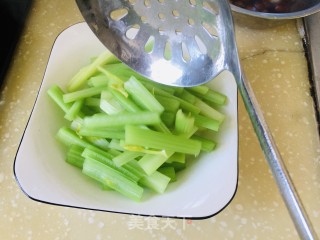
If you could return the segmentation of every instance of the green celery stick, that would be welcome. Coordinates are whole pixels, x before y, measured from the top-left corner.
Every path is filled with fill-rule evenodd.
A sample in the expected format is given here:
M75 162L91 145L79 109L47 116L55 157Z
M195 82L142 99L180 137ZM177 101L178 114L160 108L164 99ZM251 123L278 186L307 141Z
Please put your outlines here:
M186 161L186 155L182 153L175 152L175 153L168 158L166 162L167 163L177 162L180 163L185 163Z
M218 121L220 124L224 121L225 117L225 115L216 110L212 107L207 104L199 99L195 102L195 106L199 107L200 111L201 109L201 114L205 116L213 119Z
M139 165L144 171L147 175L150 175L154 173L173 153L174 152L171 152L166 155L168 156L161 155L145 154L138 162Z
M83 105L84 101L83 99L78 99L80 100L76 100L69 109L66 113L64 117L66 119L70 121L72 121L78 117L79 115L83 115L81 113L81 109Z
M63 95L65 94L62 89L58 86L56 85L52 85L47 91L48 96L61 108L64 113L68 112L72 105L72 103L65 103L63 100Z
M114 97L109 91L105 90L101 92L100 103L100 108L106 113L110 115L116 114L120 113L124 111L124 109L121 105Z
M135 77L131 76L129 80L124 83L124 87L126 90L137 104L146 110L160 113L164 111L163 107L151 93L144 87L142 83L138 81Z
M143 193L143 188L136 183L126 177L126 176L112 168L98 161L90 159L85 159L82 172L86 175L109 187L135 201L140 201L142 197Z
M140 80L151 81L138 73L134 71L123 63L116 63L114 64L108 64L101 67L101 71L103 68L104 72L103 70L104 73L108 72L110 74L117 76L125 81L129 79L132 75L133 76Z
M123 108L129 112L137 112L141 111L141 108L140 108L133 102L131 98L127 96L127 97L125 96L120 92L115 89L109 89L110 91L117 100L121 105Z
M140 180L142 177L146 175L144 171L141 168L138 163L137 160L134 159L129 162L128 162L122 166L122 167L139 177Z
M113 139L124 139L124 130L111 129L111 130L107 128L98 129L83 127L77 132L82 136L92 136L104 138Z
M69 128L64 126L59 129L56 135L57 140L66 146L69 147L73 145L76 145L84 148L88 148L100 153L101 154L109 158L113 157L114 156L110 154L102 149L99 148L90 143L89 141L83 138L80 138L73 130Z
M72 121L71 122L70 127L73 131L77 133L83 125L83 118L79 117L76 118Z
M70 81L68 85L68 91L73 91L77 90L83 86L89 78L96 74L98 66L104 65L104 64L117 62L119 61L113 54L108 51L106 51L101 54L90 64L81 69Z
M169 86L152 81L148 79L146 79L136 78L139 79L142 84L151 92L153 93L153 92L158 90L166 92L167 94L174 95L174 94L179 92L184 88Z
M153 89L155 96L159 95L160 96L176 99L180 103L180 107L181 109L191 113L198 114L200 113L200 109L192 104L176 96L170 94L160 89ZM149 87L148 89L150 90Z
M91 136L86 136L86 139L95 146L96 146L103 150L109 150L109 143L107 139L99 137L97 137L90 135Z
M114 149L119 151L123 151L125 150L120 142L120 140L115 138L112 138L109 145L109 148Z
M77 100L86 98L91 97L98 95L100 95L101 92L107 88L104 86L100 87L93 87L87 88L72 92L66 93L63 95L63 99L65 103L73 102Z
M188 114L184 114L181 109L177 111L175 122L175 132L178 134L188 134L193 131L194 125L194 118L190 113Z
M92 128L93 129L116 127L123 126L127 124L144 125L151 125L158 124L162 121L161 120L159 113L153 112L149 112L143 111L145 112L138 112L130 113L124 112L120 114L113 115L99 114L93 116L85 117L83 123L84 127Z
M83 156L82 158L82 153L84 149L85 148L75 145L71 145L67 152L66 162L72 165L82 169L83 164L84 160Z
M171 179L165 175L157 171L150 175L149 176L147 175L142 177L139 181L140 184L158 193L164 193L164 192L168 185Z
M106 70L103 66L99 66L99 71L105 75L109 82L108 86L110 86L115 85L120 86L122 87L124 83L124 79L120 78L122 77L118 75L120 74L116 74L112 72L108 71L106 71Z
M203 95L204 94L208 93L210 90L210 88L208 86L204 85L197 85L199 86L194 86L187 89L195 93Z
M158 169L159 172L165 175L170 178L170 182L175 182L177 180L176 175L176 173L174 167L162 167Z
M140 177L120 166L118 166L109 158L99 152L92 150L86 147L82 153L82 157L83 157L86 159L90 159L101 162L102 163L120 172L125 176L132 181L137 182L140 178Z
M210 152L215 149L216 145L216 142L212 140L208 139L205 138L200 136L195 135L190 138L196 140L197 140L201 142L201 150L206 152Z
M170 130L164 122L163 123L160 116L160 119L162 121L158 124L153 125L153 128L157 131L167 133L171 133L171 132Z
M174 125L175 121L176 113L164 111L161 115L161 119L164 124L169 128L172 128Z
M156 98L163 107L164 107L165 111L170 112L176 113L178 110L180 106L180 102L177 100L173 98L170 98L159 95L155 95Z
M202 127L218 132L221 124L216 120L211 118L200 115L194 115L195 121L195 125L199 127Z
M195 95L202 99L212 103L214 104L221 105L221 106L226 104L227 100L227 96L217 91L210 89L207 93L203 94L194 93L197 94Z
M99 108L100 106L100 98L96 97L87 97L89 98L85 98L84 101L84 105L91 107L94 107Z
M105 75L106 74L99 74L96 76L91 77L88 81L88 86L93 87L95 87L108 86L110 81L109 80Z
M114 163L118 166L121 166L125 164L138 157L142 156L142 154L138 152L126 151L123 152L117 156L112 159Z
M143 129L139 127L131 125L127 125L125 128L125 144L129 145L133 145L142 146L146 148L152 148L157 149L164 150L168 152L172 151L173 152L180 152L197 156L200 153L201 143L197 141L185 138L185 137L173 135L168 133L158 132L146 129Z
M186 168L186 163L175 162L169 163L168 163L167 162L163 164L162 167L173 167L175 170L175 172L178 172Z
M61 127L58 131L56 135L56 137L58 140L60 142L69 147L72 145L77 145L82 147L84 148L89 147L92 145L86 140L81 138L71 129L67 127Z
M196 101L197 97L192 94L188 91L184 89L181 93L177 94L177 96L186 101L192 104L194 104Z

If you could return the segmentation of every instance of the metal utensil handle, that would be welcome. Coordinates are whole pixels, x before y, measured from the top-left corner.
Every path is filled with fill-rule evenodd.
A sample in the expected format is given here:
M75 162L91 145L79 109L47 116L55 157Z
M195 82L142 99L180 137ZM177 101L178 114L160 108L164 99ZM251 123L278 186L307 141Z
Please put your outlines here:
M318 239L310 221L298 196L287 170L266 123L258 103L251 87L245 76L242 73L241 76L237 81L238 88L243 100L249 115L263 151L271 169L279 189L282 196L301 239Z

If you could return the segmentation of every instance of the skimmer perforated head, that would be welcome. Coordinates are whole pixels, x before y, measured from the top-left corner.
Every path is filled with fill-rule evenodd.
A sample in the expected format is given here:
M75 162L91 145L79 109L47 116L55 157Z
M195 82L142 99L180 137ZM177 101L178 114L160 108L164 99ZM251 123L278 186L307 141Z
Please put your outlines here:
M93 31L108 49L124 63L136 71L153 80L167 85L184 86L192 86L201 84L210 80L225 69L229 69L233 62L237 63L238 56L234 41L232 19L228 3L224 1L214 0L160 0L77 0L78 5L86 21Z

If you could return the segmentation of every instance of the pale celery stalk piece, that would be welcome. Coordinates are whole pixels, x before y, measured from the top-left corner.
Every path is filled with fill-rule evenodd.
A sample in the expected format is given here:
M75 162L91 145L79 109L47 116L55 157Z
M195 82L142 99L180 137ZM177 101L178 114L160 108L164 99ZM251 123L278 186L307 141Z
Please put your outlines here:
M85 99L78 99L80 100L76 100L68 110L65 115L64 118L70 121L72 121L77 118L77 117L82 114L80 114L82 106L83 106L84 100Z
M143 176L139 181L142 185L147 187L153 190L158 193L164 193L171 179L167 176L163 174L158 171L157 171L152 174Z
M160 124L161 121L159 113L155 112L147 111L142 111L140 112L133 112L135 113L126 112L119 114L113 115L99 114L87 117L84 118L84 122L83 123L84 127L87 127L93 129L116 127L119 127L124 126L128 124L143 125L151 125Z
M77 100L86 98L91 97L98 95L100 95L102 91L106 89L106 87L104 86L101 86L97 87L93 87L87 88L72 92L65 93L63 96L63 99L65 103L73 102Z
M108 51L104 51L106 52L101 53L92 63L79 70L79 71L70 81L67 87L69 91L73 91L77 90L83 86L87 80L95 74L96 74L98 66L104 65L105 64L119 62L119 61L113 54Z
M150 148L158 149L162 149L169 152L180 152L197 156L199 155L201 147L201 143L198 141L179 136L151 130L141 128L137 126L127 125L125 128L125 144L142 146Z
M114 163L118 166L121 166L129 162L134 159L143 155L139 152L125 151L122 152L122 153L112 159Z
M115 100L113 95L107 90L105 90L101 92L100 103L100 108L106 113L110 115L117 114L122 112L125 110L118 101Z
M56 85L52 85L47 91L48 96L62 109L65 114L71 108L72 104L73 103L65 103L63 99L63 96L65 93L60 87Z
M162 113L164 110L164 108L150 92L144 87L142 83L138 81L135 77L131 76L129 80L124 83L124 87L129 94L131 94L132 97L137 104L142 107L146 110L156 112Z
M140 201L142 197L144 189L136 183L128 179L126 176L112 168L98 161L90 159L85 159L83 166L82 172L90 177L122 194L126 196L135 201Z

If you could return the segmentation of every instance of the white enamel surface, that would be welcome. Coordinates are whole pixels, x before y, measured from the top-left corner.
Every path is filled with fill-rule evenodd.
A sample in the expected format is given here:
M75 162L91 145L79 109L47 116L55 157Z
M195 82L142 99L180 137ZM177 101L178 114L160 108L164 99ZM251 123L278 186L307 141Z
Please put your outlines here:
M55 141L54 135L61 126L66 123L63 119L63 115L49 99L46 94L47 89L54 83L64 87L72 76L93 57L105 50L103 46L90 30L85 23L80 23L70 27L61 33L56 40L53 47L40 91L16 157L14 169L16 177L23 191L32 199L53 204L107 211L138 214L176 217L203 218L216 214L224 208L232 199L236 191L238 174L237 88L233 78L229 73L223 73L211 82L215 89L225 93L228 97L228 105L222 109L227 117L220 134L216 136L218 143L217 149L211 153L202 155L185 170L179 173L177 182L170 184L166 192L160 195L146 191L141 202L137 203L127 199L117 193L109 191L102 191L99 186L85 176L77 169L65 163L65 149Z

